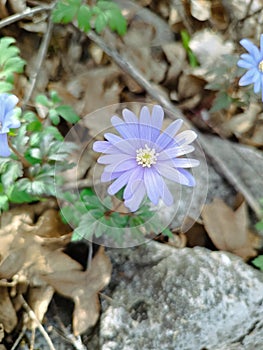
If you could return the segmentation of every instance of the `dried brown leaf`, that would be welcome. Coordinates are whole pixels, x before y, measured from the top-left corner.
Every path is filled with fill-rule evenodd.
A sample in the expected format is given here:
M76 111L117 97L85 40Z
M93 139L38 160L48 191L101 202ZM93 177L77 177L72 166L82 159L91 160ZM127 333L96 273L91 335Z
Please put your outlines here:
M77 335L83 333L90 327L94 326L99 316L99 308L98 292L102 290L110 281L112 267L110 260L104 251L104 247L100 247L98 252L92 261L90 268L86 271L82 271L77 269L69 273L68 271L60 272L55 272L43 275L43 279L57 290L61 294L74 300L75 304L75 308L73 318L73 324L74 334Z
M9 296L8 289L7 287L0 287L0 324L2 323L4 327L5 332L9 333L12 332L15 327L17 323L17 316L14 308Z
M204 225L208 234L215 246L219 249L235 253L245 259L248 259L255 256L257 253L255 249L256 248L255 243L258 245L259 241L255 239L257 235L251 233L248 229L248 216L246 203L244 201L236 211L232 210L224 201L216 197L211 204L205 205L202 214ZM252 235L253 235L254 239L252 239Z

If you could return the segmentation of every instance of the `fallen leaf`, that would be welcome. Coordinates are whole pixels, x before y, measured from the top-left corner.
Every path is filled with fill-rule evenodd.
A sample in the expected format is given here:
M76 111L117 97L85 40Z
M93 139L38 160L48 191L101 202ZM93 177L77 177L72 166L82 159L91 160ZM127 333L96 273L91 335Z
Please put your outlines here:
M4 330L5 332L10 333L12 332L15 327L17 323L17 316L14 308L9 296L8 289L7 287L0 286L0 324L3 324Z
M47 274L43 274L43 279L62 295L73 299L75 303L75 307L73 317L73 326L74 334L78 335L85 332L89 328L95 325L99 316L100 307L98 293L100 291L109 283L111 275L112 268L110 260L104 251L104 247L100 247L99 250L91 262L91 266L85 271L81 271L77 269L74 271L55 272Z
M191 0L190 7L192 16L200 21L205 21L209 19L211 15L211 2L210 2L206 0Z
M211 204L205 205L202 214L205 228L213 243L218 249L231 252L241 257L246 260L257 255L256 248L259 248L260 240L257 235L248 229L248 216L246 203L244 202L240 205L236 211L231 208L222 200L216 197Z

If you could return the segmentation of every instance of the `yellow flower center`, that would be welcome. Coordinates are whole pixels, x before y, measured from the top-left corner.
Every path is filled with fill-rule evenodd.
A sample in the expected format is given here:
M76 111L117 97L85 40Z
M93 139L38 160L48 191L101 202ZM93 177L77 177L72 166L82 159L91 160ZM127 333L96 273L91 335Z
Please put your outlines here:
M259 71L263 73L263 60L261 60L258 65L258 67Z
M156 164L158 154L154 148L149 148L147 144L145 144L145 148L141 148L137 150L136 149L137 156L136 154L136 159L137 163L143 167L147 167L149 168L154 164Z

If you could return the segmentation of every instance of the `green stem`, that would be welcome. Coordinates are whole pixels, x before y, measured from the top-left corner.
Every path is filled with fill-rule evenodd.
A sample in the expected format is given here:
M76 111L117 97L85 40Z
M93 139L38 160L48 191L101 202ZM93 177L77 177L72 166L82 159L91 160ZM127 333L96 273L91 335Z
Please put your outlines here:
M8 143L9 147L12 151L18 158L21 162L23 164L24 168L28 168L32 165L24 158L25 157L21 154L15 149L10 141L9 136L8 138Z

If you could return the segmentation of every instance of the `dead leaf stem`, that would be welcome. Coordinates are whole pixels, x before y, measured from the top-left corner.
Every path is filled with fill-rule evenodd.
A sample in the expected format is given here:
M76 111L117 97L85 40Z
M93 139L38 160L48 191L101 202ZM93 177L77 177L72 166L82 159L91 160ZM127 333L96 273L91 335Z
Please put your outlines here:
M205 135L201 134L192 124L190 121L185 118L180 109L173 105L161 92L158 85L155 85L149 82L127 58L123 59L121 55L117 51L106 44L102 37L98 36L94 31L90 31L87 35L89 39L95 42L108 56L112 58L117 65L126 73L130 75L139 85L143 87L148 94L165 108L169 109L173 114L175 119L182 119L187 127L195 131L198 135L199 141L206 155L211 159L214 164L216 164L222 175L237 191L243 194L247 202L258 218L262 217L260 205L244 182L236 178L232 172L227 166L221 158L216 155L210 150L209 143L206 139Z
M48 334L36 316L34 312L27 303L22 295L21 294L18 296L22 305L22 306L25 310L32 321L34 321L37 327L43 336L47 343L50 349L51 350L56 350Z
M31 83L29 87L28 92L24 99L23 103L23 107L28 104L29 100L30 100L36 85L39 75L42 66L47 52L52 35L53 27L54 25L50 15L49 17L47 30L44 36L39 50L35 67L35 70L31 72L30 81Z
M32 8L28 8L24 11L23 12L12 15L0 21L0 29L11 24L12 24L25 18L28 18L35 14L39 13L40 12L53 10L54 4L49 5L47 4L45 5L43 5Z

